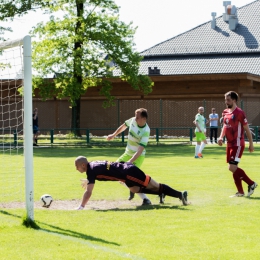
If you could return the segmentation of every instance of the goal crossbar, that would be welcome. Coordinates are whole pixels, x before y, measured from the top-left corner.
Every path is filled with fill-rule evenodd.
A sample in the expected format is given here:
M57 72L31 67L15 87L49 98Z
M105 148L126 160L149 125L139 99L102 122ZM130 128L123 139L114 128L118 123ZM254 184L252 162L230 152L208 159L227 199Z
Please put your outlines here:
M23 43L25 37L20 39L15 40L5 41L1 43L0 44L0 49L7 49L20 46L24 44Z

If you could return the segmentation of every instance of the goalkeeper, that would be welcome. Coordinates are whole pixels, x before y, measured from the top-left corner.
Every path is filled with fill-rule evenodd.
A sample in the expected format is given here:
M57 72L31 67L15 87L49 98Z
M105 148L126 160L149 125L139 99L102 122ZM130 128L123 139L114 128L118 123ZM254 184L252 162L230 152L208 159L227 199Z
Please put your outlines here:
M143 193L167 196L178 198L182 201L183 205L188 205L187 197L188 195L187 191L181 192L173 189L165 184L158 183L132 163L126 162L118 162L98 161L88 162L87 158L83 156L80 156L75 159L75 166L78 171L82 173L86 173L88 179L83 179L81 184L85 191L82 198L81 205L76 209L80 210L84 209L92 194L96 180L103 181L119 181L124 182L131 192L136 193Z

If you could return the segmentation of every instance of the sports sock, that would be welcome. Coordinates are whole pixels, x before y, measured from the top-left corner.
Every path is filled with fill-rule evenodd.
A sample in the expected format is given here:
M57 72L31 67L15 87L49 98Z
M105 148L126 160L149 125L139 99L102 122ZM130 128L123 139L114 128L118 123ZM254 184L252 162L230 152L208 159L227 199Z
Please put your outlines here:
M206 143L202 142L199 148L199 153L203 153L202 152L205 146L205 144Z
M142 199L148 199L148 197L143 193L137 193L138 196Z
M35 140L36 145L38 140L36 137Z
M160 194L162 193L168 196L174 197L177 198L182 199L182 192L175 190L167 185L165 184L160 184Z
M237 173L237 169L233 174L233 178L236 186L239 193L244 194L243 188L242 186L242 182L240 178Z
M195 156L198 156L200 145L196 144L195 149Z
M239 176L239 178L245 182L249 185L253 185L254 183L255 182L251 180L241 168L236 168L238 169L234 172Z
M158 191L155 191L144 188L140 188L140 192L148 194L152 194L159 195L163 194L169 196L177 198L182 199L182 192L178 191L173 189L167 185L163 184L159 184L160 186Z

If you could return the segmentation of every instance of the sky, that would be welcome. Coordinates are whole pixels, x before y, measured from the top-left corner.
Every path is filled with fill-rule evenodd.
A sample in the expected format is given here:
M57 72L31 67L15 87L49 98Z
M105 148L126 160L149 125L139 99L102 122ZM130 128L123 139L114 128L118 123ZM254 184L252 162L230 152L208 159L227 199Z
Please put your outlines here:
M212 18L211 13L216 11L218 17L222 15L224 11L223 0L115 0L115 3L122 8L120 8L120 19L126 23L133 22L133 27L138 27L134 39L137 51L141 52L153 46L169 39L211 20ZM10 24L14 31L13 33L5 34L11 39L18 39L28 34L32 26L41 21L45 18L37 13L33 12L28 15L20 18L15 18L14 22ZM254 1L255 0L234 0L230 3L238 8Z

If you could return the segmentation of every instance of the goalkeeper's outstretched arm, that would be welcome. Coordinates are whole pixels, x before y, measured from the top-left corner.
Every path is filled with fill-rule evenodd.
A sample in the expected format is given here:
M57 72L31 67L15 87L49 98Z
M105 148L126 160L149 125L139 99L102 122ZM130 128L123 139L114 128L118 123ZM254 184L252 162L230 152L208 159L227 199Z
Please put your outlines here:
M78 210L84 209L85 206L89 200L92 194L93 189L95 184L89 184L88 183L87 188L84 193L82 199L81 203L78 209L80 209Z

